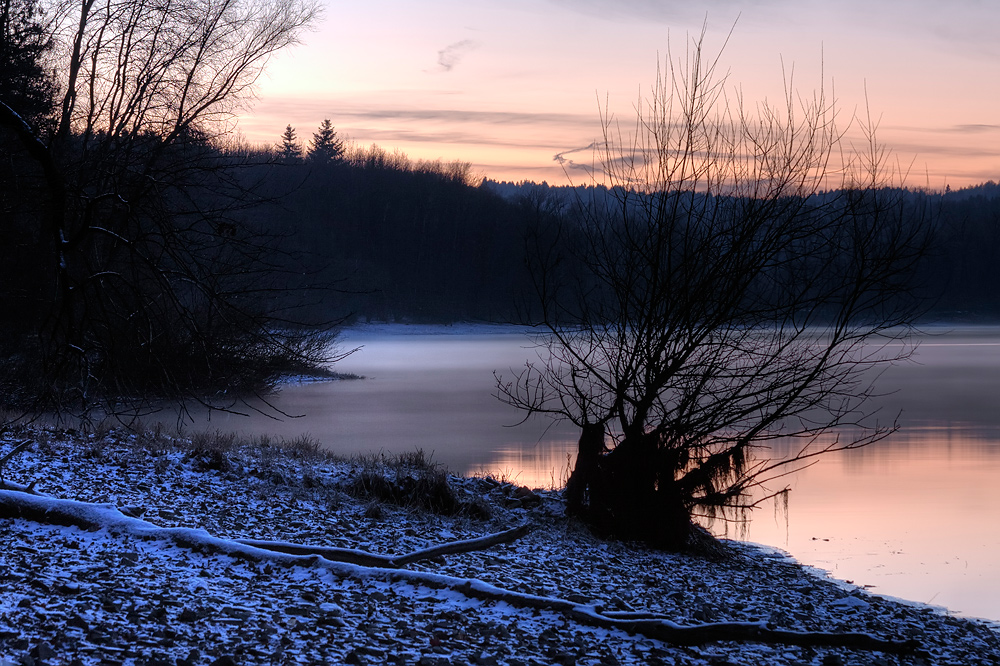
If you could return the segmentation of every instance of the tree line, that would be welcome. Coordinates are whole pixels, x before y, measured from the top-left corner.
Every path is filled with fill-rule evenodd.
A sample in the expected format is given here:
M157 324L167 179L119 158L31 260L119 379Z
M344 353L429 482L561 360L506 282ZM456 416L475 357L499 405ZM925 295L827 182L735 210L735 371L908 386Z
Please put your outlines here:
M335 162L317 164L306 158L286 162L281 145L273 149L278 162L268 167L269 190L281 202L258 212L262 223L287 231L301 249L314 253L317 268L325 267L329 279L342 279L343 293L329 303L336 311L362 320L448 323L467 320L520 321L532 310L531 275L527 252L528 242L539 234L558 232L566 245L573 244L579 221L596 202L606 205L616 194L606 185L560 186L529 182L509 183L473 177L469 163L419 162L374 146L362 148L348 144ZM991 322L1000 318L1000 242L1000 185L988 184L942 193L896 187L892 192L931 224L934 240L911 279L927 305L921 321Z

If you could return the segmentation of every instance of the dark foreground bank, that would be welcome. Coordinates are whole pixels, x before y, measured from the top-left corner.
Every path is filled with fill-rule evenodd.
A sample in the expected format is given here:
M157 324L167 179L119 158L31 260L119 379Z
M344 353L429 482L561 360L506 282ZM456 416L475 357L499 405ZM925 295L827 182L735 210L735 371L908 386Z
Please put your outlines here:
M448 477L415 454L403 460L341 461L319 453L308 443L240 442L222 435L182 440L154 433L137 436L24 430L0 442L0 458L24 441L24 448L1 467L7 487L33 486L46 510L34 516L18 510L18 491L0 490L0 664L448 664L753 664L757 666L795 664L1000 664L1000 634L988 624L882 598L840 582L818 578L782 554L732 543L729 557L715 561L596 540L578 525L564 520L558 495L532 492L493 479ZM875 642L916 643L916 651L897 655L878 649L720 641L687 646L594 622L591 616L642 618L662 626L732 627L738 622L785 635L828 632L871 637ZM402 574L268 551L263 553L236 540L260 540L364 551L396 557L437 544L472 539L527 524L531 531L513 542L402 565ZM538 597L562 602L562 606L523 603ZM510 595L510 602L480 593L498 589Z

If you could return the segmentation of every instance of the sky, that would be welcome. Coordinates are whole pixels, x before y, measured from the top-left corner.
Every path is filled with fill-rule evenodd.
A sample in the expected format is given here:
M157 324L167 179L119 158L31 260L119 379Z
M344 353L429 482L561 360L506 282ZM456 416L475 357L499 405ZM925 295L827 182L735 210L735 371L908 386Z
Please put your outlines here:
M824 86L834 91L842 127L854 114L871 115L878 124L878 140L890 149L908 185L943 190L1000 179L1000 40L996 39L1000 5L996 0L711 0L451 0L325 2L323 19L297 45L273 58L260 82L254 106L238 119L238 132L253 143L276 143L289 123L306 142L323 119L330 118L341 137L364 146L374 143L414 158L470 161L476 174L498 180L585 184L594 155L591 145L602 136L601 116L605 110L623 122L634 120L636 103L655 83L658 66L669 54L682 55L687 42L707 24L706 49L720 56L730 92L740 91L746 104L780 101L787 78L805 95Z

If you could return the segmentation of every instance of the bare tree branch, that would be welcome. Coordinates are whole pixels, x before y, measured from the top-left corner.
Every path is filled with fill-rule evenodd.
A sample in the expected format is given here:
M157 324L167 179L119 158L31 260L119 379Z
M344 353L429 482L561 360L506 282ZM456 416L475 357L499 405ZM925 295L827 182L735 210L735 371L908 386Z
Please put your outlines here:
M896 424L878 423L871 406L879 371L910 356L909 330L922 305L913 295L911 277L927 246L926 214L899 190L870 120L856 121L868 145L846 151L846 130L824 82L813 95L799 95L786 78L786 96L780 105L745 103L740 92L730 93L719 59L704 53L704 31L676 62L669 53L650 96L639 100L634 128L627 130L604 111L604 140L597 145L603 176L553 237L531 246L539 315L538 361L497 380L499 398L527 413L568 419L583 429L571 507L605 531L667 547L683 547L698 534L689 517L755 506L753 492L770 493L764 484L822 454L869 445L894 432ZM788 441L804 444L793 456L769 456L770 447ZM599 428L611 446L590 444L592 427ZM821 436L836 430L845 438L825 443Z

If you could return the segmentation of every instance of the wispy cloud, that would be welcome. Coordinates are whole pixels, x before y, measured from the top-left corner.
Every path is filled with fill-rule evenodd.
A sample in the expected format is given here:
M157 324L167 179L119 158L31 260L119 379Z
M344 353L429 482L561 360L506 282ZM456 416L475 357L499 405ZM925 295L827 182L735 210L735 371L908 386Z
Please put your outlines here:
M493 126L555 127L566 130L591 132L599 129L599 119L596 113L525 112L507 111L484 111L455 108L407 108L390 102L381 107L362 102L327 99L284 98L261 100L255 107L255 116L279 118L281 130L286 123L297 118L315 118L317 124L323 118L331 118L336 126L351 124L378 124L437 123L450 126L478 124ZM396 96L404 98L412 93L401 90Z
M966 134L979 134L1000 131L1000 124L964 124L952 127L950 131Z
M466 54L479 47L479 43L474 40L470 40L466 39L452 44L443 49L438 51L438 72L449 72L460 63Z
M524 125L528 126L547 125L554 125L562 127L575 126L586 126L592 128L597 126L597 115L565 113L489 111L482 111L459 109L413 109L395 108L369 109L355 108L338 111L338 116L375 121L423 122L427 121L451 124L482 123L493 125Z
M357 130L359 138L363 137L365 143L371 141L382 144L391 145L398 142L413 143L447 144L477 146L495 146L528 149L551 149L551 142L526 140L515 137L511 138L503 138L480 132L434 131L427 131L392 129L378 129L364 128Z
M562 167L565 171L583 171L589 174L594 171L594 159L598 146L597 142L592 142L585 146L567 149L559 152L554 155L552 159ZM578 153L585 153L591 155L591 164L584 162L575 160L572 156Z
M663 0L549 0L553 4L570 9L574 11L611 21L632 20L641 20L667 24L679 20L695 21L700 22L707 18L727 22L731 21L739 14L749 14L755 18L766 11L769 15L772 11L792 4L791 0L702 0L696 3L670 2Z

